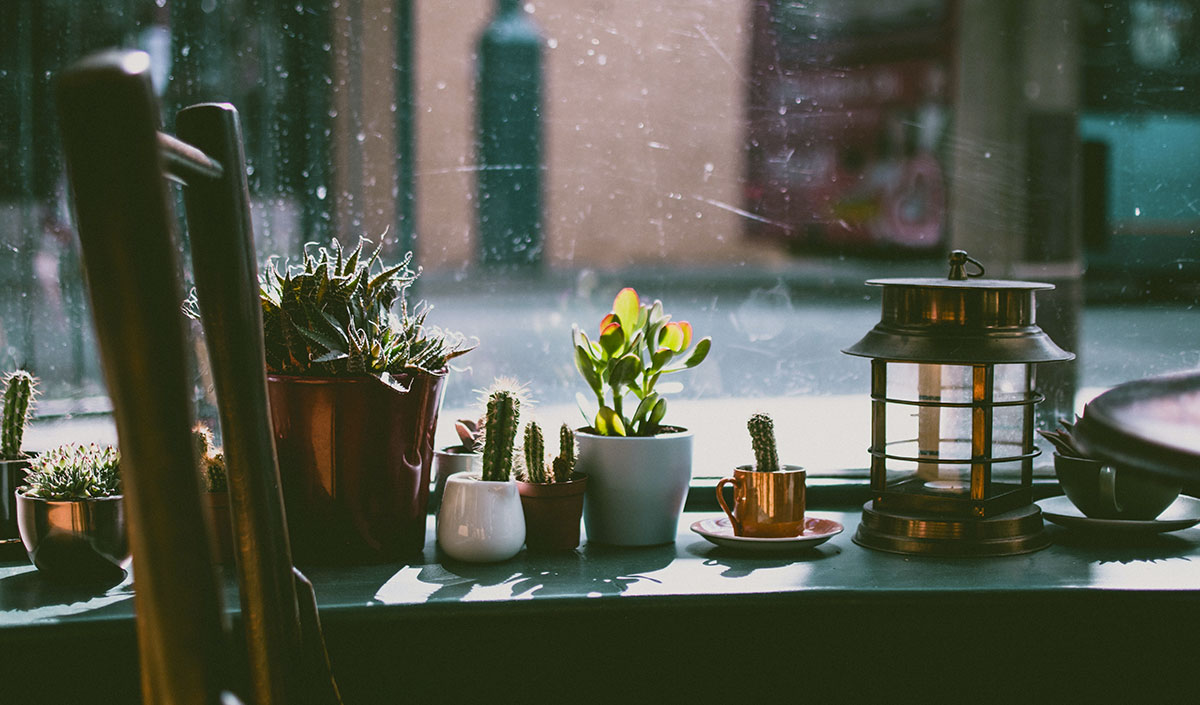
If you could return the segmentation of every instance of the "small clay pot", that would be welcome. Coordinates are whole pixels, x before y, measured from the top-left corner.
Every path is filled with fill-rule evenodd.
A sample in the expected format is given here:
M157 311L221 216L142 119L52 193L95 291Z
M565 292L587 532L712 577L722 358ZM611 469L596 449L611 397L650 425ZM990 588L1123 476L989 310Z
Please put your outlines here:
M580 544L580 524L583 508L584 493L587 485L588 475L581 473L573 473L568 481L542 484L518 481L517 485L526 522L526 547L534 551L562 551L575 549Z

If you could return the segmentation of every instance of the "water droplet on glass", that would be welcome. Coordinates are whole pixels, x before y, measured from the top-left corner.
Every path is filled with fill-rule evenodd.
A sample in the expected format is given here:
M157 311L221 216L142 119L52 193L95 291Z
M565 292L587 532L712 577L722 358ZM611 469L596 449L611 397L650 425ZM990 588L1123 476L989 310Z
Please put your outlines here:
M558 44L558 40L555 38L549 38L547 41L547 47L551 49L557 48Z
M318 186L316 190L316 195L319 200L324 200L327 195L327 189L323 186Z

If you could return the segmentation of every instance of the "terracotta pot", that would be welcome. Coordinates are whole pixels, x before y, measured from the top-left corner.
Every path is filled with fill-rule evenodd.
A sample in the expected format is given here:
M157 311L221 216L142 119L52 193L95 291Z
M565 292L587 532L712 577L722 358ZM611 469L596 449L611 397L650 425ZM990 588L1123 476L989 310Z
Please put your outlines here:
M268 375L268 391L292 549L297 562L369 563L387 561L420 552L424 546L434 435L446 374L417 373L396 378L406 392L371 376L339 378Z
M623 546L649 546L675 542L679 529L679 520L685 503L692 472L692 433L683 429L650 437L613 437L597 435L581 429L576 436L579 453L577 468L590 476L583 511L588 541Z
M543 484L518 481L517 485L526 524L526 547L535 551L558 551L575 549L580 544L580 525L583 508L584 495L588 478L584 473L573 473L569 481Z
M17 493L17 512L20 535L31 562L48 576L63 580L114 583L125 577L122 564L129 555L125 515L122 496L75 500L46 500Z
M202 493L203 500L207 505L213 522L215 546L214 551L217 562L226 565L234 565L234 546L229 494L226 490Z
M15 539L19 537L17 525L16 490L23 482L29 463L28 457L17 460L0 460L0 540Z

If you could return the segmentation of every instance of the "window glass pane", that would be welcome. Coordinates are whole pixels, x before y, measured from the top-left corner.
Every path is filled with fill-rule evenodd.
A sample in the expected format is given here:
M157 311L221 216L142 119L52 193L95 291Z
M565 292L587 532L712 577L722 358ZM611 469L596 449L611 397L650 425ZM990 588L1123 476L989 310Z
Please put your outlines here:
M840 353L879 320L878 290L862 282L887 276L944 276L947 250L965 248L995 277L1051 282L1057 289L1039 293L1038 322L1079 360L1037 368L1041 427L1107 387L1141 377L1200 366L1196 329L1200 156L1200 3L1195 0L1076 0L999 2L934 0L682 1L606 0L592 3L261 0L129 0L101 3L48 0L1 4L0 88L8 108L0 119L0 369L27 366L44 380L34 448L67 434L111 436L58 145L51 90L53 76L80 57L105 46L141 47L150 53L168 130L179 107L202 101L232 101L243 116L259 256L296 259L305 242L373 240L395 261L411 248L424 272L414 292L434 305L429 322L479 338L448 382L443 419L474 415L476 392L501 374L529 382L544 422L584 425L574 397L587 388L572 365L570 324L595 334L618 289L631 286L715 341L708 361L678 376L667 421L698 430L696 475L719 476L751 458L744 420L755 410L776 415L782 460L819 472L865 473L869 440L869 363ZM201 366L195 377L200 414L214 414Z

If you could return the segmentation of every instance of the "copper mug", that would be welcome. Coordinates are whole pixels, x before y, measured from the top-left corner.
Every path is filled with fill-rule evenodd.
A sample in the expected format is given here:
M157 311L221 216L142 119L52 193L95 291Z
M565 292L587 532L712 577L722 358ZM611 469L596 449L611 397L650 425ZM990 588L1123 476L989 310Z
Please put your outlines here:
M783 538L800 536L804 530L804 519L806 496L806 472L799 466L783 465L779 471L760 472L747 465L735 468L733 478L722 478L716 485L717 499L731 522L735 535L756 538ZM732 484L734 498L733 509L728 506L722 493L722 488L727 483Z

